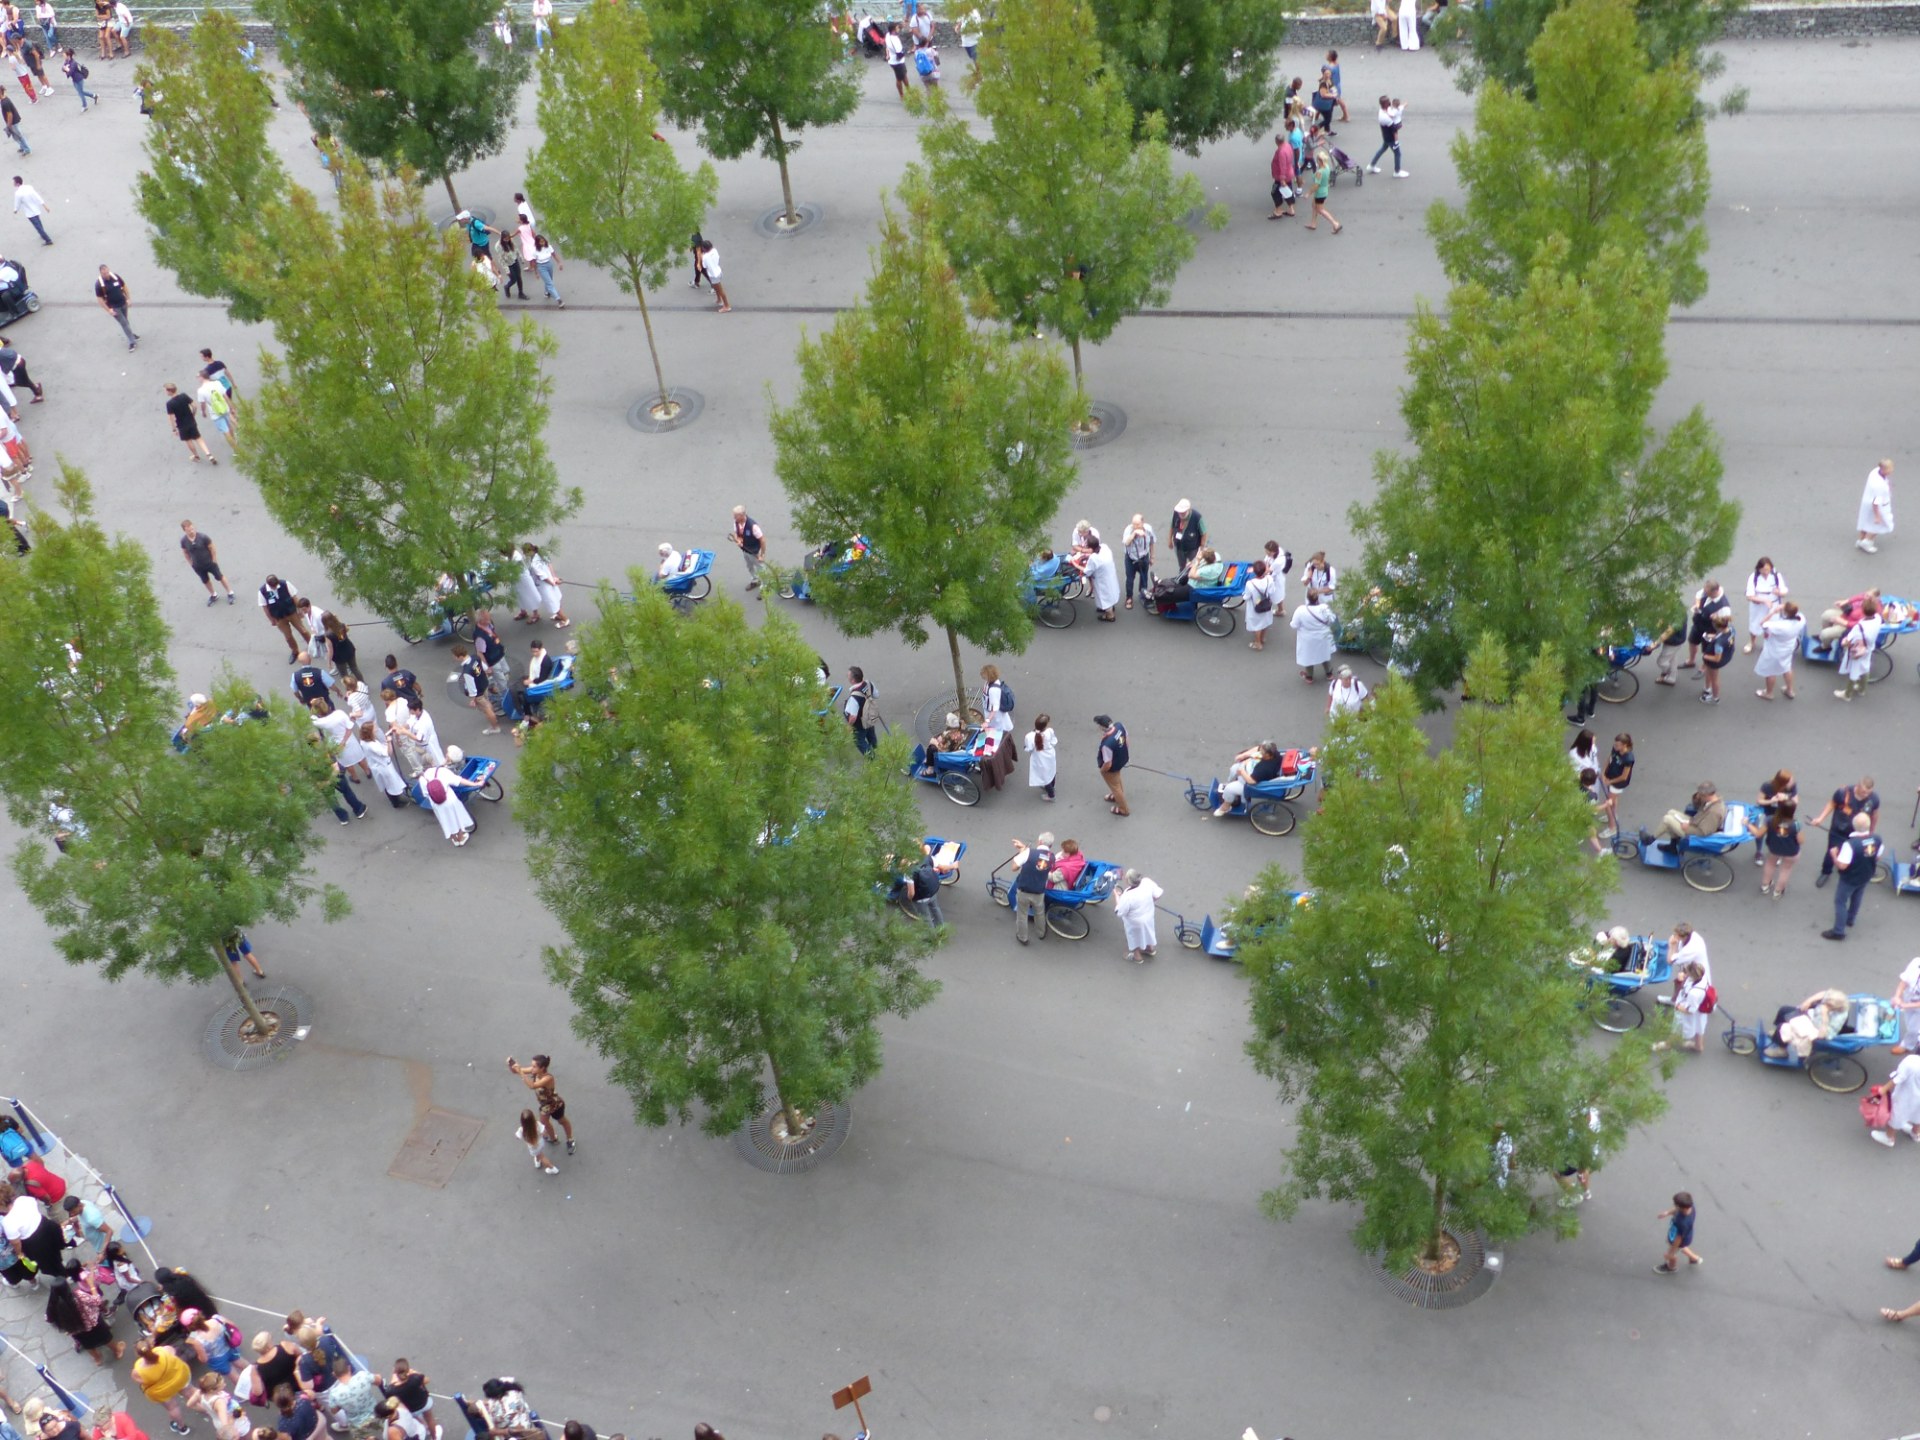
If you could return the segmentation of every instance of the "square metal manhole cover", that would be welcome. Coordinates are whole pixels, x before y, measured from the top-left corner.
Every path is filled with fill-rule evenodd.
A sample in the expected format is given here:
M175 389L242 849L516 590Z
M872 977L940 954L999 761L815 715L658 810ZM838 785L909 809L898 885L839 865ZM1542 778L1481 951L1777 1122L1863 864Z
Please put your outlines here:
M407 1136L388 1172L390 1176L437 1188L445 1186L482 1131L484 1121L435 1107L430 1108Z

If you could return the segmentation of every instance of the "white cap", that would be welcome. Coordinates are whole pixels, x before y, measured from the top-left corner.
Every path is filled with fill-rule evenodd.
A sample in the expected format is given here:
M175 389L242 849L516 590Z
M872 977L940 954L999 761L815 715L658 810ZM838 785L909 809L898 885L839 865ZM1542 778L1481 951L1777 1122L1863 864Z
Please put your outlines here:
M464 751L456 745L448 745L444 751L447 763L451 765L457 765L464 760Z
M208 703L208 698L205 694L195 693L189 696L189 704L195 707L204 705Z
M947 726L951 728L958 728L961 723L960 717L957 713L949 712L946 719Z
M454 217L456 221L465 221L471 219L471 212L466 209L460 209Z
M662 542L658 548L658 553L664 556L672 553L673 547L670 542Z
M1190 500L1186 498L1183 498L1177 502L1174 508L1175 513L1188 513L1192 508Z

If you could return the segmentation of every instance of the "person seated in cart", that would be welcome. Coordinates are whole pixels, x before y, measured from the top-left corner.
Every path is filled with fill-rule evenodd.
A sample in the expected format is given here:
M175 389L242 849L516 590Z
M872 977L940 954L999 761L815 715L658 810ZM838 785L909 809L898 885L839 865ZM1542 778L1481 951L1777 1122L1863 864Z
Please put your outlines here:
M1668 811L1652 832L1641 832L1644 843L1657 843L1669 854L1677 852L1683 840L1689 838L1702 838L1719 834L1725 824L1726 808L1713 783L1703 782L1695 791L1685 811Z
M1214 818L1225 818L1235 805L1244 801L1247 785L1268 782L1279 777L1281 770L1281 754L1277 744L1268 740L1240 752L1234 758L1229 778L1221 785L1221 803L1212 813Z
M1797 1005L1783 1006L1778 1009L1768 1037L1767 1055L1780 1059L1790 1048L1803 1062L1809 1057L1815 1040L1830 1038L1840 1032L1849 1013L1850 1003L1847 993L1839 988L1827 988L1813 993Z
M1597 934L1595 938L1596 949L1595 960L1617 974L1633 972L1645 969L1650 957L1646 947L1636 943L1626 926L1616 925Z
M969 733L957 713L949 712L944 729L935 732L928 743L926 758L920 774L930 776L935 773L936 766L933 758L936 753L950 753L966 750L969 742Z
M674 578L687 566L687 559L669 542L661 542L658 548L659 560L656 572L656 579L663 580Z
M1041 550L1037 559L1030 567L1028 577L1029 586L1036 592L1043 592L1052 588L1063 567L1063 561L1050 548Z
M1060 842L1059 849L1048 875L1047 884L1049 889L1070 890L1076 888L1087 865L1087 861L1077 840L1069 838Z
M1192 591L1195 586L1217 586L1222 583L1226 566L1211 547L1203 547L1181 573L1170 579L1158 582L1153 590L1156 610L1165 611L1192 598Z

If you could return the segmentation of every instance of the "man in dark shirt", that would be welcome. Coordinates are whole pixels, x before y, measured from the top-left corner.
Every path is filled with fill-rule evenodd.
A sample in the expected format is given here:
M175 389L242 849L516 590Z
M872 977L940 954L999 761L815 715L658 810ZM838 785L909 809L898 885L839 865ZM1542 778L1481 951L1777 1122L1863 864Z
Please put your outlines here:
M237 398L237 393L228 368L223 362L215 358L211 349L203 347L199 353L204 363L199 373L203 379L215 379L221 384L230 400Z
M425 1425L428 1437L435 1435L435 1426L432 1416L432 1399L427 1376L412 1369L405 1357L395 1360L392 1374L381 1387L383 1394L395 1399Z
M280 1417L276 1426L277 1432L287 1440L312 1440L319 1426L318 1414L314 1405L305 1395L298 1394L291 1386L283 1385L275 1392L274 1401Z
M197 462L204 458L215 466L220 462L212 454L199 431L192 397L180 393L177 386L169 383L164 386L167 397L164 407L176 435L186 446L191 459Z
M396 695L405 698L421 698L416 677L413 672L400 667L396 656L388 654L384 661L387 672L382 682L382 689L392 689Z
M1125 728L1106 715L1097 715L1093 722L1103 728L1103 733L1097 753L1098 767L1109 792L1111 813L1123 817L1130 814L1126 799L1122 773L1130 758Z
M16 143L20 154L26 155L31 153L31 149L19 127L21 119L19 111L4 87L0 87L0 121L4 121L4 134Z
M131 329L128 316L129 294L126 281L103 263L99 268L99 277L95 285L96 298L104 309L115 319L127 337L129 351L135 349L140 337Z
M8 340L0 340L0 376L4 376L11 385L29 387L34 393L33 403L41 403L44 399L44 388L32 380L23 357Z
M1044 938L1047 932L1044 909L1048 876L1052 865L1054 838L1051 832L1042 832L1031 847L1021 840L1015 840L1017 849L1013 861L1017 869L1009 898L1015 913L1015 937L1023 945L1029 944L1029 930L1037 924L1040 937Z
M210 607L218 602L213 581L218 580L225 589L227 603L234 604L235 596L230 583L226 581L218 561L212 537L198 531L193 521L189 519L181 521L182 536L180 546L186 561L207 590L207 603Z
M1871 818L1870 830L1877 829L1877 813L1881 804L1872 776L1864 776L1857 784L1837 789L1821 812L1809 822L1812 827L1829 825L1829 843L1824 849L1822 868L1815 882L1817 888L1824 887L1833 878L1833 852L1852 835L1854 814L1863 813Z

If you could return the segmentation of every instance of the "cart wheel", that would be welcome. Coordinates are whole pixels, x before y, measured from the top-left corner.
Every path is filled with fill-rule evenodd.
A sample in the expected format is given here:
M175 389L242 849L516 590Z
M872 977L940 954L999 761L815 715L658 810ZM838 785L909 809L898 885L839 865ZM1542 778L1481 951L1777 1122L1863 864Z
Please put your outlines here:
M939 782L942 791L948 799L961 806L970 807L978 804L981 798L980 788L971 775L961 772L947 772L942 775Z
M1211 638L1224 638L1234 631L1236 623L1231 612L1219 605L1210 602L1196 607L1195 622L1200 631Z
M1635 858L1639 853L1639 846L1637 840L1622 834L1617 834L1614 838L1612 844L1612 851L1615 856L1625 859Z
M471 792L476 798L496 803L504 798L504 790L497 774L489 777L482 786Z
M1680 868L1684 879L1692 888L1710 894L1730 888L1734 878L1731 866L1724 858L1714 855L1693 855L1684 860Z
M1638 694L1640 681L1631 669L1622 667L1612 670L1597 688L1598 698L1606 703L1619 704L1624 703Z
M448 631L453 639L464 644L471 644L474 638L474 633L471 614L463 612L449 617L447 623Z
M1739 1056L1748 1056L1754 1054L1758 1047L1758 1039L1754 1032L1735 1027L1729 1030L1723 1038L1729 1052Z
M956 885L961 880L961 871L957 865L954 870L947 872L942 872L940 876L940 884L944 887Z
M1860 1090L1867 1083L1868 1071L1854 1056L1829 1052L1817 1052L1808 1058L1807 1071L1809 1078L1815 1086L1829 1093L1845 1094Z
M676 612L683 616L690 615L694 612L697 603L693 597L685 593L674 593L668 596L669 602Z
M702 574L695 577L689 582L686 593L692 600L700 600L705 598L712 592L712 584L710 574Z
M25 299L26 308L31 313L37 313L41 307L41 303L37 294L29 292Z
M1200 928L1183 921L1176 925L1176 936L1179 944L1184 948L1191 950L1200 950L1202 942L1202 933Z
M1297 816L1290 806L1278 799L1255 799L1248 808L1248 817L1254 829L1265 835L1278 837L1290 834L1297 825Z
M776 592L781 599L792 600L798 598L794 580L790 575L783 574L777 583Z
M1383 645L1369 644L1366 648L1366 655L1377 665L1386 669L1390 665L1391 655L1390 645Z
M1886 884L1891 882L1893 878L1893 872L1884 860L1876 861L1869 883L1880 884Z
M1613 992L1607 998L1604 1010L1595 1017L1595 1022L1601 1029L1614 1034L1626 1033L1644 1024L1645 1016L1637 1003L1627 996Z
M1875 648L1870 661L1868 678L1869 683L1877 683L1885 679L1892 673L1893 665L1889 649L1885 647Z
M988 892L991 901L1000 906L1011 909L1012 904L1010 883L996 879L990 879L988 886Z
M1091 594L1091 584L1082 576L1076 574L1065 580L1060 593L1062 599L1070 601L1085 598Z
M1043 602L1038 608L1037 617L1042 625L1055 629L1064 629L1073 625L1077 614L1076 608L1071 601L1061 598Z
M1060 938L1075 941L1086 938L1090 931L1090 922L1081 909L1063 906L1050 905L1045 908L1045 919L1049 931Z

